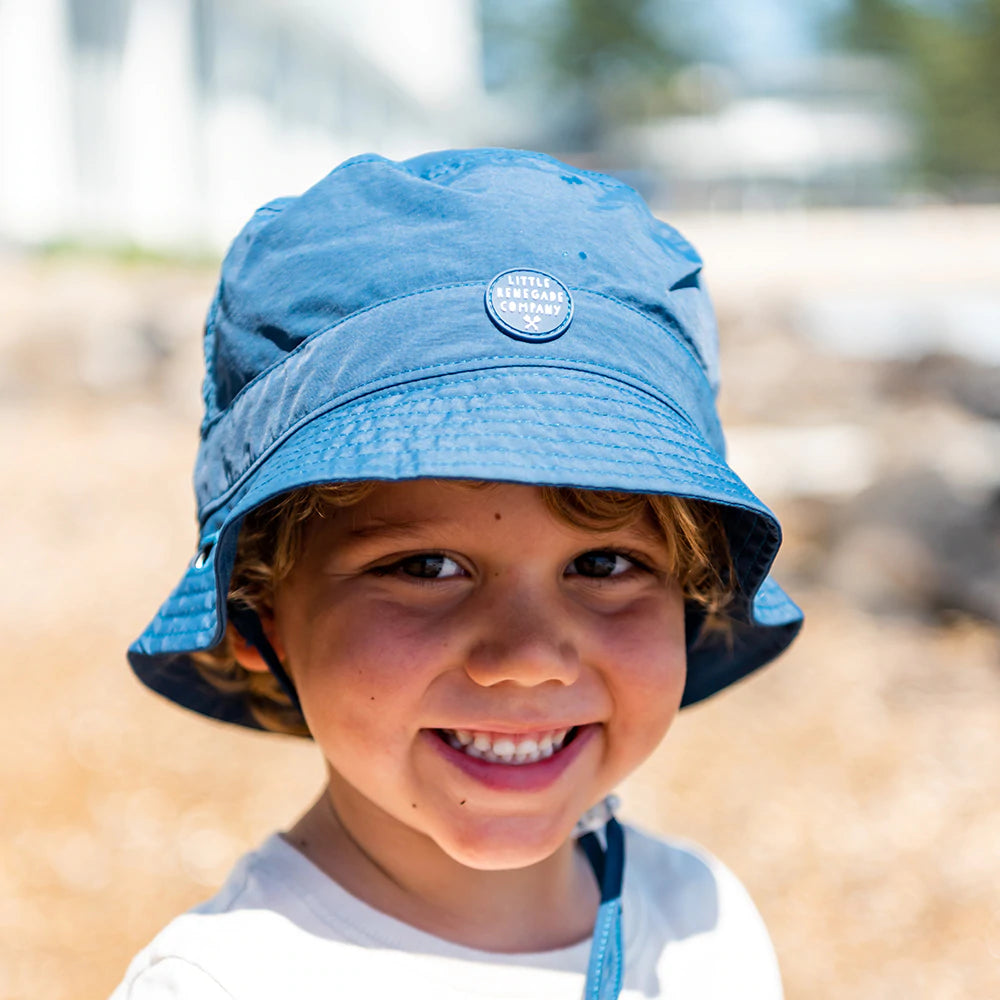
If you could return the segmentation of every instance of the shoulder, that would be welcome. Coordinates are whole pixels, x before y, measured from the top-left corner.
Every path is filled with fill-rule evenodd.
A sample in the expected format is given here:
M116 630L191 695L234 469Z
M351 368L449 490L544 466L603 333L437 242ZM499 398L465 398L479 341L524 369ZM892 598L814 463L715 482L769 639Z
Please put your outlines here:
M781 982L774 950L762 918L744 886L726 866L705 849L691 843L655 837L628 827L626 838L626 890L640 919L641 949L645 950L645 966L657 966L659 978L666 974L675 985L685 984L698 997L739 996L756 1000L781 1000ZM679 988L676 996L690 995Z
M722 918L760 918L745 888L732 872L707 850L690 842L662 838L628 827L626 831L627 870L643 893L680 933L693 934L716 926Z
M151 962L144 961L140 955L120 985L111 996L110 1000L233 1000L233 995L218 982L213 975L196 964L178 956L167 956Z
M284 867L295 864L294 855L274 837L238 861L226 881L214 897L168 923L133 960L111 1000L222 1000L269 995L268 975L281 975L273 958L276 949L294 949L302 938L308 940L319 922L308 910L308 870L295 872L291 879Z

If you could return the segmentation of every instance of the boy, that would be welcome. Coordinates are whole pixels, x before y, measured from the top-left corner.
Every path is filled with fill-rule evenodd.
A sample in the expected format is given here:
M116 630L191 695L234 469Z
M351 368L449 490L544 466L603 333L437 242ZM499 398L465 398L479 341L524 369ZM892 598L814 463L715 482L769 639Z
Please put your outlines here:
M329 783L299 823L242 860L216 898L171 923L133 962L115 998L372 997L779 997L780 983L766 931L740 884L717 862L697 851L623 830L609 813L611 790L654 749L680 706L703 699L778 655L796 635L802 615L766 575L781 538L776 520L726 465L714 401L717 384L715 327L695 252L673 229L655 220L631 188L540 155L501 149L431 154L398 164L371 155L348 161L299 198L281 199L259 210L230 248L206 326L205 418L196 473L202 543L184 578L129 655L144 683L189 708L233 723L312 736L325 758Z

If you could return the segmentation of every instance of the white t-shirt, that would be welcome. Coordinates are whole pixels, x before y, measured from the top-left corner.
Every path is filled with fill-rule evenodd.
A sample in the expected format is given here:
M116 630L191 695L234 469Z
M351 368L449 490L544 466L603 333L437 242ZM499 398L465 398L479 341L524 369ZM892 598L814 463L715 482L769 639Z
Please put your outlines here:
M590 941L554 951L520 954L490 953L453 944L391 918L350 895L278 835L273 835L256 851L242 857L217 896L173 921L134 959L111 1000L323 1000L366 998L530 1000L581 1000ZM698 848L656 839L626 827L626 861L622 903L625 962L624 1000L664 997L679 1000L780 1000L782 993L776 959L764 924L744 888L722 864Z

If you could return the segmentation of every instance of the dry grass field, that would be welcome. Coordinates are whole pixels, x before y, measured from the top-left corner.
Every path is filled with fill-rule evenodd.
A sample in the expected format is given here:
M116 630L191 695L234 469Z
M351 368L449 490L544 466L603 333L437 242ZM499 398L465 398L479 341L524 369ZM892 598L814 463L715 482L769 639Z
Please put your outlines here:
M320 768L311 747L295 740L236 731L187 714L144 690L129 674L122 655L192 554L195 538L189 483L198 415L198 329L214 276L203 270L54 259L0 261L0 507L6 570L0 578L3 713L0 750L0 1000L99 1000L112 990L131 955L171 916L211 893L239 853L293 818L319 787ZM646 826L704 843L746 881L773 932L790 1000L1000 997L1000 638L995 627L969 614L877 613L823 571L837 556L821 529L851 497L822 486L807 494L790 487L770 498L787 525L787 549L778 571L807 610L807 626L796 648L758 677L683 715L655 757L623 790L625 813ZM928 212L904 216L689 220L686 230L707 256L723 323L726 415L736 427L845 423L867 434L876 477L888 458L912 452L912 429L972 427L939 401L885 401L874 363L827 355L795 327L804 295L875 288L997 291L1000 214ZM934 238L933 268L919 241Z

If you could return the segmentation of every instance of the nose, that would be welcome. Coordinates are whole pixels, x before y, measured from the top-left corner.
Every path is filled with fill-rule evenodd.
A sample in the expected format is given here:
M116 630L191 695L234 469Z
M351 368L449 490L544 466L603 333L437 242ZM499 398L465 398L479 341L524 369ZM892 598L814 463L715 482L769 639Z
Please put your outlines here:
M569 609L563 607L557 596L545 596L527 589L498 591L482 595L480 625L466 655L466 673L479 685L487 687L508 683L526 687L553 682L564 685L572 684L580 675L580 656Z

